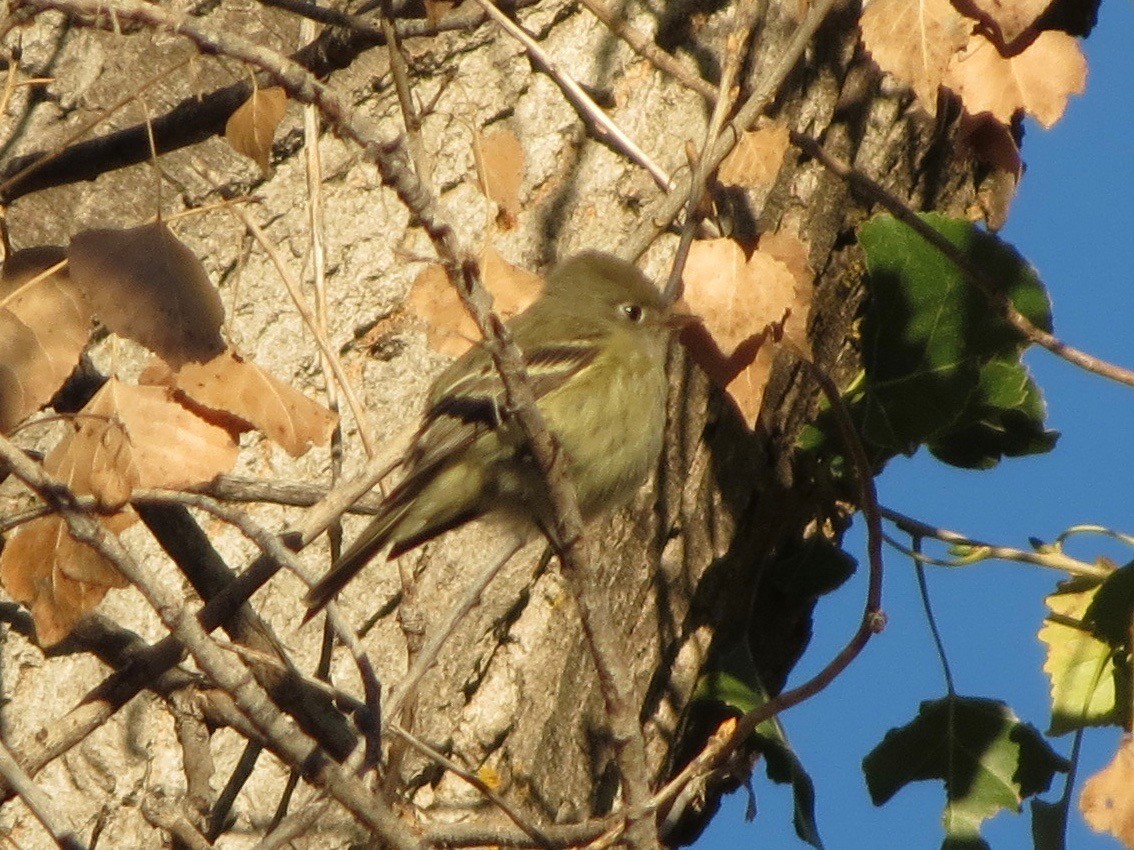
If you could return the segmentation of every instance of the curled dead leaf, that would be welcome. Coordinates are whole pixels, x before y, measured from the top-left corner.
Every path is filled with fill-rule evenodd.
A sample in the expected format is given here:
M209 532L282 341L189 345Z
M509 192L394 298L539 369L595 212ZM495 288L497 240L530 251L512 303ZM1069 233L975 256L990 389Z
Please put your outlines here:
M742 187L754 187L770 185L775 179L782 165L785 154L790 144L788 127L780 123L773 123L768 126L744 133L734 148L723 160L718 170L718 179L721 184Z
M963 111L955 144L961 149L970 151L975 159L990 165L1012 176L1014 181L1018 182L1023 172L1023 164L1019 149L1011 129L986 112L973 116Z
M217 357L203 364L188 364L175 371L151 369L143 376L147 382L164 384L183 393L192 401L211 412L225 414L238 420L237 430L257 429L281 446L294 457L298 457L315 445L327 445L338 419L333 412L243 358L230 348Z
M506 230L514 227L521 209L520 196L524 167L524 151L516 135L507 127L497 127L482 133L474 132L473 145L474 158L482 193L499 206L498 223Z
M810 270L806 267L806 245L782 235L767 244L794 264L797 272L767 250L757 250L748 258L738 243L729 239L708 240L692 244L683 274L686 303L702 320L702 324L687 329L681 337L696 362L733 398L749 425L755 424L773 361L770 343L786 333L806 347L806 330L811 298Z
M430 264L423 269L414 282L407 301L408 310L427 323L427 340L429 347L443 354L459 356L479 340L480 335L475 323L465 309L442 267L437 264ZM487 245L480 255L482 279L493 299L493 308L504 320L526 308L536 299L542 286L541 278L531 272L507 262L492 245Z
M176 366L190 361L203 362L225 350L220 332L224 316L223 305L203 266L190 249L178 240L163 222L122 230L103 229L83 231L73 238L68 251L69 267L76 284L85 295L96 317L115 333L133 339Z
M49 401L75 368L89 338L92 310L65 268L45 276L47 270L65 259L65 249L45 246L15 252L5 261L0 278L0 432L6 433Z
M285 91L280 87L270 87L265 89L255 88L247 100L235 110L226 123L225 138L234 150L256 161L265 177L269 174L271 149L276 130L286 111L287 99Z
M70 534L62 517L48 516L30 522L11 538L0 555L0 581L13 599L28 606L35 621L37 636L42 646L49 647L64 639L84 615L98 605L109 589L125 587L128 583L117 569L92 548L74 539Z

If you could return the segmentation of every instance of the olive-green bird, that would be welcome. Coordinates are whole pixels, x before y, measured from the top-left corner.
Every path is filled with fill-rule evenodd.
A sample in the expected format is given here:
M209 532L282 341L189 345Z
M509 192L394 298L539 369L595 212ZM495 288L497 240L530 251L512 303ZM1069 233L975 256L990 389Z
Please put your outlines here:
M540 298L506 323L522 354L539 410L565 454L583 518L589 519L627 499L641 486L659 457L665 421L667 343L672 331L688 323L690 316L672 311L660 291L635 267L605 253L587 252L566 260L551 272ZM504 388L488 352L478 345L459 358L431 385L421 427L400 464L407 474L388 495L371 523L307 595L308 617L319 610L386 546L391 559L471 519L497 513L542 530L550 527L552 513L543 477L527 452L521 435L506 413Z

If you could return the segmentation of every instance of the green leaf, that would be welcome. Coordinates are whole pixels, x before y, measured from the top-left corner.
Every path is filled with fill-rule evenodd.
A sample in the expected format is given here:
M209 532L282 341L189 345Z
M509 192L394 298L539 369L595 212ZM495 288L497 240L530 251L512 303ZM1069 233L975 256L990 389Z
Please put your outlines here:
M1116 724L1123 719L1129 700L1119 701L1119 694L1127 690L1121 685L1126 680L1125 665L1115 667L1115 647L1098 638L1085 623L1086 613L1094 602L1101 585L1093 581L1077 579L1061 583L1056 592L1047 597L1046 602L1052 613L1038 632L1038 638L1047 648L1043 668L1051 683L1051 720L1048 735L1061 735L1084 727Z
M767 777L778 784L790 784L793 792L793 824L798 838L821 850L824 846L818 832L815 816L815 792L813 782L802 763L791 747L779 722L774 718L768 724L761 724L761 732L756 735L758 749L765 758ZM770 724L774 729L774 734L769 734L765 727Z
M928 443L928 448L937 458L952 465L965 468L986 469L995 466L1003 456L1015 457L1048 452L1054 448L1058 434L1044 428L1046 409L1038 388L1020 364L997 359L983 365L977 387L955 424L936 435Z
M1134 563L1130 563L1114 571L1099 587L1092 602L1086 611L1083 619L1095 635L1115 648L1129 648L1130 638L1131 617L1134 612Z
M1004 703L989 699L953 696L921 704L917 717L904 727L890 730L879 745L862 761L872 801L880 806L910 782L937 779L945 783L946 805L943 816L947 847L985 847L979 831L983 821L1004 809L1019 811L1024 798L1047 790L1056 771L1068 771L1068 762L1053 751L1035 728L1020 721Z
M793 792L793 824L800 839L821 850L823 846L815 817L815 795L814 784L802 763L792 749L779 719L774 717L759 725L752 738L754 748L764 756L767 778L778 784L790 784ZM702 677L695 690L694 699L720 702L744 714L766 703L768 699L746 641L741 640L734 643L717 657L715 669Z
M858 406L865 438L888 453L911 452L924 442L942 460L960 466L987 469L1003 457L1050 451L1058 435L1044 428L1046 411L1042 395L1019 359L1028 342L954 264L903 223L888 215L878 215L863 225L858 236L865 251L869 273L870 299L863 325L863 355L866 368L865 394ZM1043 330L1051 327L1050 308L1045 289L1030 266L1011 246L964 220L926 213L922 218L966 254L971 264L984 270L1022 314Z

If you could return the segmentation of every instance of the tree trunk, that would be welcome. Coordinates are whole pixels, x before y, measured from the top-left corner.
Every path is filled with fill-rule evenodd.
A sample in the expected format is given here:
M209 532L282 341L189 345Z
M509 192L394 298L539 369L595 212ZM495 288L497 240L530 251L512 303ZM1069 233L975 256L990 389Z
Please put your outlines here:
M629 507L587 529L586 548L631 678L630 691L644 731L650 786L656 790L700 748L726 711L692 710L694 688L721 653L746 645L769 692L778 692L807 643L818 586L798 576L818 542L838 542L852 507L792 452L802 427L817 411L820 392L790 350L779 346L758 425L751 431L730 401L674 346L666 446L657 473ZM482 793L389 730L399 725L481 778L537 825L578 823L620 809L620 780L604 700L571 594L554 559L545 564L533 543L493 580L396 714L387 713L381 788L406 817L424 826L454 823L453 839L489 844L516 827ZM468 247L490 242L511 262L537 270L584 247L617 251L644 222L659 191L642 169L586 129L561 92L494 23L405 40L412 91L426 113L419 141L444 213ZM370 426L389 455L399 451L443 358L427 349L421 322L402 309L407 289L432 253L427 238L353 145L325 135L322 144L331 339L365 403ZM907 92L890 89L857 42L857 3L831 10L766 114L811 138L915 207L964 214L977 200L976 167L955 150L953 125L919 113ZM214 202L220 190L259 198L248 210L296 270L310 266L303 145L294 105L279 130L269 179L215 138L161 156L163 186L145 164L11 198L7 227L16 246L63 243L84 227L133 227L153 215ZM143 25L105 32L42 13L22 30L22 68L55 80L16 97L26 122L10 126L14 154L46 150L159 73L140 97L155 118L190 97L248 79L238 63L198 57L187 39ZM854 230L870 211L821 165L790 148L773 184L747 191L717 189L714 206L744 245L766 232L793 231L806 242L816 281L808 333L817 365L843 384L860 370L854 322L863 296L863 263ZM543 2L516 13L561 71L607 99L609 116L671 175L687 172L686 144L701 145L712 104L640 57L578 4ZM157 846L164 841L141 815L140 796L183 800L188 788L173 727L163 703L142 695L115 716L111 732L99 732L38 776L81 836L97 817L107 846ZM472 525L388 565L375 562L341 595L340 605L354 626L380 614L363 639L388 697L439 625L504 547L499 528ZM232 341L251 359L297 386L320 387L315 350L267 259L233 216L213 211L174 224L222 289ZM107 672L86 653L62 654L46 662L17 628L5 638L6 741L18 752ZM625 5L625 20L714 86L741 9L693 3ZM476 186L472 136L490 125L514 130L526 154L517 227L502 226ZM403 131L386 48L363 49L325 80L382 139ZM299 42L297 18L279 10L221 2L185 8L188 21L289 53ZM301 587L283 574L251 600L301 670L312 671L319 643L317 625L300 626ZM771 2L755 30L741 78L742 99L769 76L798 28L801 3ZM236 806L236 830L218 846L249 846L264 830L287 776L264 756ZM244 446L243 475L327 483L326 451L291 462L262 443ZM708 803L688 802L661 814L667 844L692 838L719 793L739 780L729 773L709 778ZM136 593L112 593L99 610L152 641L165 633ZM324 817L295 846L338 847L365 832L342 810ZM251 549L235 531L200 517L213 543L235 570L245 565ZM242 741L229 730L212 735L214 795L226 779ZM0 821L26 848L49 845L29 813L8 805ZM644 265L661 281L678 241L671 232L654 241ZM142 355L101 344L93 356L104 373L127 368ZM340 652L331 667L335 685L357 693L353 661ZM361 463L357 426L343 417L348 470ZM270 527L298 510L264 506L253 514ZM303 553L318 572L329 562L321 543ZM136 105L107 119L121 127L140 120Z

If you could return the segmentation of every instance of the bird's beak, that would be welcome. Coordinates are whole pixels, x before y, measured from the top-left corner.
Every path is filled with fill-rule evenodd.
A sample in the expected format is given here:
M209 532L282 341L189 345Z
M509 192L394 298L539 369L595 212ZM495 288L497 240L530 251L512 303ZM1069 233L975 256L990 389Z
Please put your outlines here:
M700 317L691 310L684 299L679 299L672 307L669 314L665 320L665 325L672 330L679 332L692 325L700 321Z

